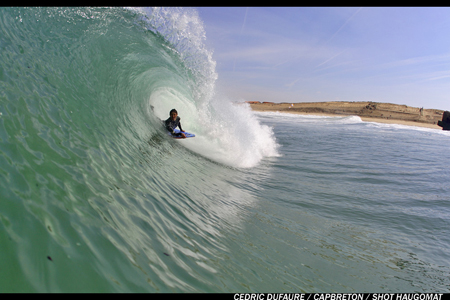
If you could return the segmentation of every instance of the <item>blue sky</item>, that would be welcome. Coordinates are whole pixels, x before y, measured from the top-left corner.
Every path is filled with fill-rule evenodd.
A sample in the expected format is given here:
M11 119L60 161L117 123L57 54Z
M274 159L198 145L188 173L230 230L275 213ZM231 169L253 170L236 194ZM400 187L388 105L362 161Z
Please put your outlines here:
M285 102L334 101L372 101L405 104L410 106L450 110L450 7L261 7L201 7L196 9L205 27L207 48L212 49L218 75L217 90L234 100Z

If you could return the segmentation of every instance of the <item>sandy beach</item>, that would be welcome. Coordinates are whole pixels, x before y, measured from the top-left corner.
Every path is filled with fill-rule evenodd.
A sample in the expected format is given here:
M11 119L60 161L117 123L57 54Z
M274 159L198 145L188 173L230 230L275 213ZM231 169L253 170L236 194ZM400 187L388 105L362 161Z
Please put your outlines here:
M370 102L366 101L360 102L346 102L342 101L326 102L279 103L265 102L256 102L247 102L254 111L271 111L288 113L314 115L333 116L359 116L363 121L383 123L390 123L431 128L435 129L442 130L442 127L438 126L437 122L442 120L443 110L412 107L405 105L401 105L388 103Z

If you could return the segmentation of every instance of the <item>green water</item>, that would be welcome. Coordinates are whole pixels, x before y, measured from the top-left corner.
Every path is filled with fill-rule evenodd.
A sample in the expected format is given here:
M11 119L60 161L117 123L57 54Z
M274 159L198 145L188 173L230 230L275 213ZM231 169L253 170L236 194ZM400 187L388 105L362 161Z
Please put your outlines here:
M0 12L0 292L428 292L448 292L449 194L446 150L450 145L446 132L365 123L357 118L318 119L266 114L254 115L246 105L235 105L214 91L215 64L204 44L204 29L194 9L50 8L3 8ZM182 118L183 128L196 134L195 138L181 141L170 139L160 123L175 106Z

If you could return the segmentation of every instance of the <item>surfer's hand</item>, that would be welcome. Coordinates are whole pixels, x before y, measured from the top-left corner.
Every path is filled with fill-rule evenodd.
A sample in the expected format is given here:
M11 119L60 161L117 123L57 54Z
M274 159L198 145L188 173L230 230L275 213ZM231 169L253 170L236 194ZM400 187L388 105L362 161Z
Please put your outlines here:
M186 135L183 133L181 133L182 138L186 138ZM183 132L184 132L184 131L183 130Z

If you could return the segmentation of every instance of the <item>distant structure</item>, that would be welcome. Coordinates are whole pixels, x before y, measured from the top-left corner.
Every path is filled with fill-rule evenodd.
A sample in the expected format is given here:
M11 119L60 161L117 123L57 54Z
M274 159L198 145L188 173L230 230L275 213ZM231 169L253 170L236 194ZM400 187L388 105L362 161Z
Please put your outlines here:
M450 130L450 112L448 111L444 111L442 119L442 121L438 121L438 124L436 124L444 129L442 130Z

